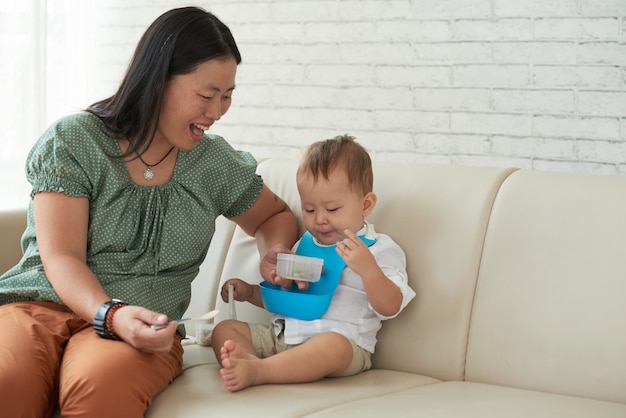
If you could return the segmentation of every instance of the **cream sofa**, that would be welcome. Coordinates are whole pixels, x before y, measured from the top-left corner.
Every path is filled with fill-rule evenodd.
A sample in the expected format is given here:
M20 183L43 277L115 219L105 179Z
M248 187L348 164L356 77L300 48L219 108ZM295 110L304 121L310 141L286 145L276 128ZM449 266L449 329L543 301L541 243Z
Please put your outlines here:
M327 379L309 384L265 385L230 394L222 384L211 348L190 343L185 350L184 373L155 399L146 416L152 418L197 417L480 417L626 417L626 178L497 168L389 163L375 163L375 190L380 200L370 220L382 232L390 234L406 251L410 284L418 295L400 316L383 324L371 370L355 377ZM216 297L219 286L230 276L258 282L258 257L254 241L224 219L219 219L218 230L194 287L194 297L188 313L195 315L217 307L221 312L216 322L226 317L229 307ZM272 189L286 199L298 215L298 196L294 182L296 161L272 159L260 163L259 171ZM15 259L25 213L2 214L0 269L6 269ZM267 312L237 302L237 318L256 322L268 320Z

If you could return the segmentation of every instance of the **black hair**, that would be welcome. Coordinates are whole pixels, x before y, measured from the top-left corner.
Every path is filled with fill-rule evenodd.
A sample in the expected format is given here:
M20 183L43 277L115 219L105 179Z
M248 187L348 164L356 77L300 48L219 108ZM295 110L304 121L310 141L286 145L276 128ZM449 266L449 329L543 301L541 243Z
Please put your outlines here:
M87 111L96 115L120 138L127 138L130 144L123 157L136 153L141 154L149 147L156 133L166 82L174 76L190 73L200 64L209 60L234 58L238 65L241 61L241 56L234 39L228 27L213 14L203 9L195 7L185 7L170 10L159 17L151 24L140 39L125 75L116 93L108 98L97 102L88 107Z

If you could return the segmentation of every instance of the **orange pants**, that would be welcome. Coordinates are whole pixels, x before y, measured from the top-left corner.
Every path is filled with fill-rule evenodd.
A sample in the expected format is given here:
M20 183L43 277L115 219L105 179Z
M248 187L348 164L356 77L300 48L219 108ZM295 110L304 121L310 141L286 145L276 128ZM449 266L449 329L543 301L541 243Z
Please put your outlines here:
M0 413L3 417L20 418L33 418L50 417L58 405L64 418L83 417L95 418L104 417L142 418L153 397L169 385L181 371L183 349L179 338L175 338L172 350L166 354L156 354L144 353L123 342L103 339L96 334L91 325L77 316L65 306L50 302L19 302L0 306Z

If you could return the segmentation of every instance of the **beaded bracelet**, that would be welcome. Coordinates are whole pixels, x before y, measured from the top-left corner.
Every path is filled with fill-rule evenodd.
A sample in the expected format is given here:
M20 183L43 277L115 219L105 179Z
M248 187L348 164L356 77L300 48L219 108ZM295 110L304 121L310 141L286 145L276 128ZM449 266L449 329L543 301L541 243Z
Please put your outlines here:
M115 313L121 308L128 305L125 303L117 303L110 307L106 314L105 326L109 333L112 339L117 340L122 340L115 332L113 325L113 318Z

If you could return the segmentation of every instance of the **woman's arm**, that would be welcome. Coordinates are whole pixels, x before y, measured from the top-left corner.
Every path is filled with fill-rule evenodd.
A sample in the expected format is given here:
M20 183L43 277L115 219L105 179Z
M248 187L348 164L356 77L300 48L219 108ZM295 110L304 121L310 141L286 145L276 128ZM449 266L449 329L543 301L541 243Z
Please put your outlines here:
M296 219L289 207L285 202L264 185L261 194L253 206L245 213L232 219L247 233L256 238L258 249L262 257L260 270L264 279L274 284L276 276L275 272L276 266L276 254L282 252L289 252L297 239L298 229Z
M86 264L86 256L89 210L89 204L87 198L79 197L69 197L63 193L47 192L36 194L34 198L34 213L37 241L45 271L48 279L63 302L78 315L85 320L90 322L101 305L110 299L95 276Z
M90 324L100 306L111 299L86 263L88 225L89 219L89 201L84 197L69 197L63 193L43 192L34 195L34 218L38 245L47 278L61 299L70 309ZM156 331L150 328L150 324L163 323L168 319L164 316L141 307L132 306L120 308L113 318L113 327L120 338L139 349L150 352L169 352L177 326L174 322L166 328Z

